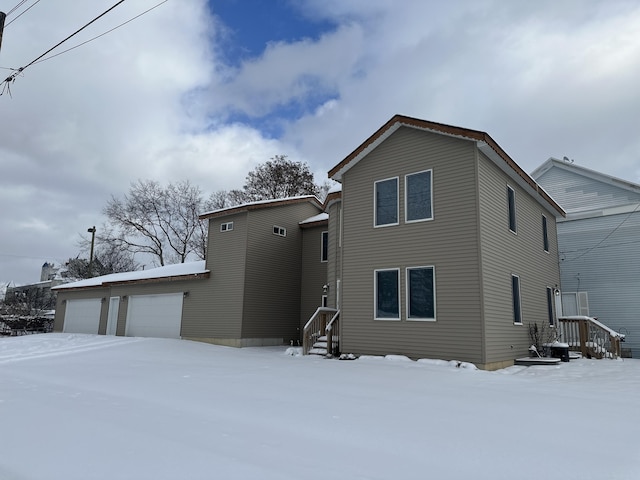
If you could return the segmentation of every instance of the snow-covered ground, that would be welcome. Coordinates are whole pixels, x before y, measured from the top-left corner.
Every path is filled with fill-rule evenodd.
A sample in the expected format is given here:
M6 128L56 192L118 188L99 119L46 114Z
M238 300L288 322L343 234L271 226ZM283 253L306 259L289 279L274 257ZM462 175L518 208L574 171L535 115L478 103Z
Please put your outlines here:
M62 334L46 334L0 339L0 480L50 479L262 479L635 479L640 478L640 360L579 360L551 367L514 367L493 373L459 367L447 362L412 362L402 357L372 358L344 361L288 355L285 348L228 348L187 341Z

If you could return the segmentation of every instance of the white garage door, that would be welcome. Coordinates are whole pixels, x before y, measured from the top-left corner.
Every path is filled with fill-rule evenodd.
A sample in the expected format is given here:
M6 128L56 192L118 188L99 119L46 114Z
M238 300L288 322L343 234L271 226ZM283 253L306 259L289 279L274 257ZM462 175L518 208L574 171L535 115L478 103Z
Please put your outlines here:
M97 334L99 327L101 307L101 299L77 299L66 301L65 317L64 319L63 332L68 333L78 333Z
M126 325L126 336L150 337L180 338L180 332L182 313L183 293L176 294L129 296Z

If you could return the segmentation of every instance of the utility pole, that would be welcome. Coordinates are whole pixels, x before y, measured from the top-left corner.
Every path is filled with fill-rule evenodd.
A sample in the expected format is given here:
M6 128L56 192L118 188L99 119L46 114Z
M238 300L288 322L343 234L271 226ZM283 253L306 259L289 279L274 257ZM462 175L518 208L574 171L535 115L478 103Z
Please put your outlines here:
M4 12L0 12L0 48L1 50L3 32L5 23L6 15Z
M89 268L88 266L89 272L89 276L91 277L93 276L92 265L93 264L94 246L96 229L95 225L87 230L87 232L92 234L90 251Z

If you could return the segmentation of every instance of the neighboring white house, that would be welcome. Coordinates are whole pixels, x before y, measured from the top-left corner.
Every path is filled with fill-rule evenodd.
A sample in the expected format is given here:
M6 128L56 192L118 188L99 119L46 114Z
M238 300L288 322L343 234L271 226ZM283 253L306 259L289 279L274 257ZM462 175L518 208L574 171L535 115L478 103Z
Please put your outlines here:
M608 326L627 336L622 350L640 359L640 185L588 169L567 161L551 158L531 173L532 177L566 210L567 218L557 220L563 311L565 315L588 315L597 317Z

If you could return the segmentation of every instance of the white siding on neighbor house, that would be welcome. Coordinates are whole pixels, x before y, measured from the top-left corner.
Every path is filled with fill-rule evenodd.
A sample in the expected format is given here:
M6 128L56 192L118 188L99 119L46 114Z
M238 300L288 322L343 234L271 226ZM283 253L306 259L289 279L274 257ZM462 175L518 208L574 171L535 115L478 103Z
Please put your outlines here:
M585 176L577 172L572 172L560 167L553 167L542 174L536 180L563 208L568 213L579 211L586 211L595 209L606 208L640 202L640 193L636 193L596 179Z
M640 359L640 212L568 221L558 224L558 239L560 255L561 283L563 292L588 292L589 314L596 317L607 326L628 336L623 344L622 348L631 349L633 357Z

